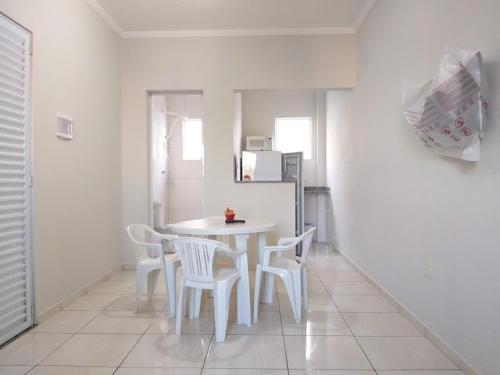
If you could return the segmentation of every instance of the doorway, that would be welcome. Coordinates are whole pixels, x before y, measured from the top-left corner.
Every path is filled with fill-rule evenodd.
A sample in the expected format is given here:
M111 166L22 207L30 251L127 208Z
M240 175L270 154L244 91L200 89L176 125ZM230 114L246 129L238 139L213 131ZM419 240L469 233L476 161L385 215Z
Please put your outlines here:
M2 38L0 45L0 215L0 345L33 325L34 318L32 274L31 229L31 203L30 122L29 99L31 75L31 33L0 13L0 34Z
M203 203L203 97L202 92L156 92L150 94L150 213L150 223L156 229L162 232L167 224L194 219L202 217Z

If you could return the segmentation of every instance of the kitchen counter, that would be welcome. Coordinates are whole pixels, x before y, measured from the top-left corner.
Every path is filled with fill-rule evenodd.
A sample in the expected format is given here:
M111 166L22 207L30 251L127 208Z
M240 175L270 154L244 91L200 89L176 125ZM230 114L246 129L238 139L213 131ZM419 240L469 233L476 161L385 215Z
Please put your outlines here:
M307 193L323 193L327 194L330 193L330 187L326 186L305 186L304 188L304 192Z

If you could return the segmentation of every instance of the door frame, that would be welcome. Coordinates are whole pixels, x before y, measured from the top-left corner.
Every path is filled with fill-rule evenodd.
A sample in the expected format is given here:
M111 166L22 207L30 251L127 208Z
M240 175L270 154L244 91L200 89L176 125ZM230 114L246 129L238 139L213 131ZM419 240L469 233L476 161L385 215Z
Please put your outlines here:
M33 53L33 32L29 29L13 19L3 12L0 11L0 15L3 17L15 27L20 29L26 33L29 46L29 51L27 55L26 72L25 87L26 103L25 144L25 161L26 179L25 184L26 188L25 197L26 212L25 219L25 225L26 281L27 321L16 329L10 340L22 333L36 324L36 310L35 271L34 263L35 259L34 249L35 245L33 230L33 222L34 212L33 203L34 199L33 182L33 159L34 149L32 133L33 117L32 118L33 109L32 91Z

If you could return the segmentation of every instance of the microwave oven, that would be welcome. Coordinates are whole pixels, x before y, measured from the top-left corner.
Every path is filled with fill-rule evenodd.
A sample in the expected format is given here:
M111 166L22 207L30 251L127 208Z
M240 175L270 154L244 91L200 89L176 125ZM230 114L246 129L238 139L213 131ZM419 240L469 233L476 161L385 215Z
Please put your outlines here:
M272 151L272 137L258 136L247 136L246 139L246 150L249 151Z

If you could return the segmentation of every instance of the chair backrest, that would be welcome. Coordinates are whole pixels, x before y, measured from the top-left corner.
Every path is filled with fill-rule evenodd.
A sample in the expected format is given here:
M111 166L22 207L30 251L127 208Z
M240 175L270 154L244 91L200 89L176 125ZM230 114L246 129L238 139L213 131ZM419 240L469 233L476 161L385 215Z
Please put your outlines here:
M214 278L213 273L213 266L215 255L217 248L224 248L225 244L213 240L198 238L192 238L180 237L170 241L171 246L174 248L181 261L183 277L188 280L200 282L213 282Z
M298 243L302 243L302 250L300 258L300 262L301 264L306 263L306 259L311 246L311 245L316 228L312 226L309 230L298 237Z
M151 227L143 224L131 224L127 226L127 231L128 235L132 242L137 262L141 262L151 258L159 255L158 249L161 252L162 247L161 242L153 243L152 240L158 233L154 231ZM152 249L158 250L153 254L151 254Z

